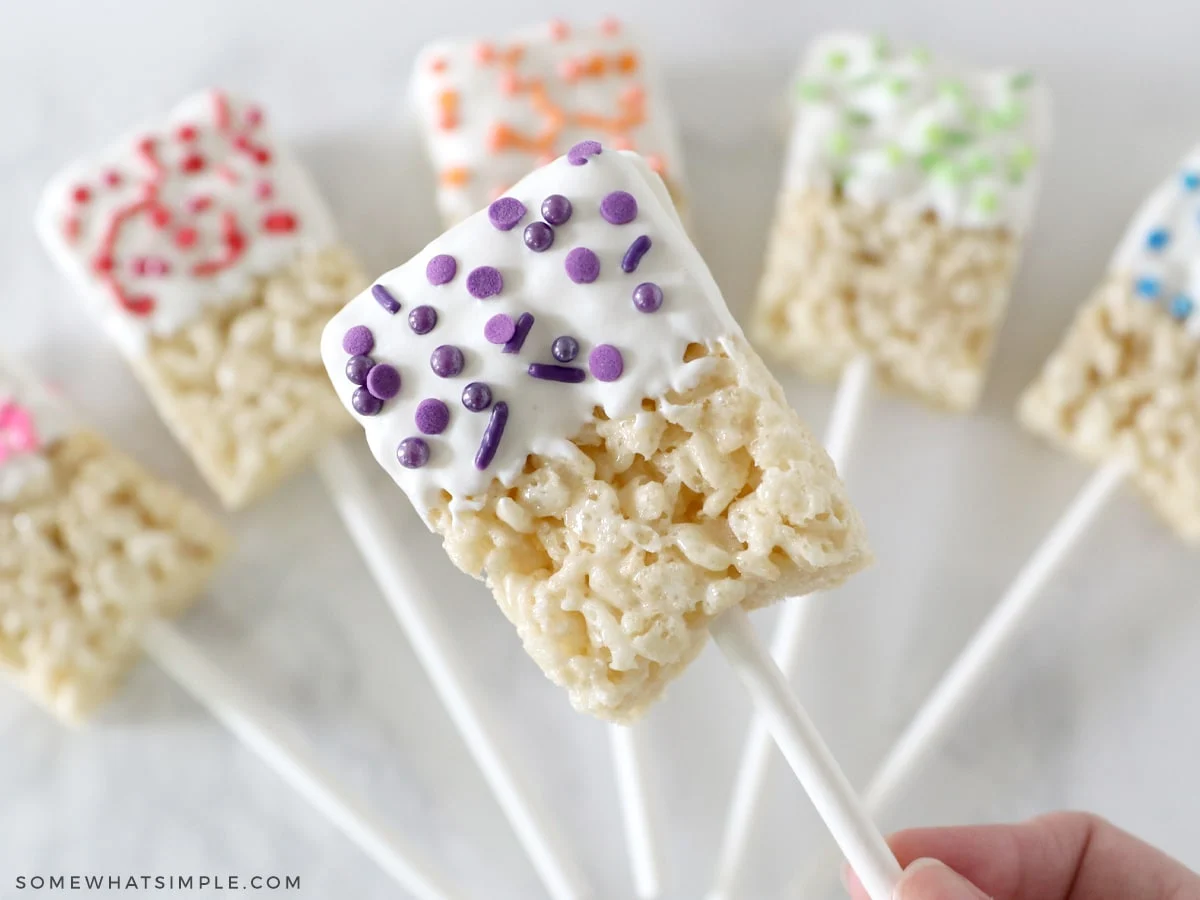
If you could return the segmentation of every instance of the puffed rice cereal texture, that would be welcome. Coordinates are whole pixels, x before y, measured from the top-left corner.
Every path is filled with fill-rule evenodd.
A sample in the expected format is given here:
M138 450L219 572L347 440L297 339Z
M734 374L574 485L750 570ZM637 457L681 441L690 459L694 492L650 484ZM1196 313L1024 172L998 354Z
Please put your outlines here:
M1018 257L1018 240L1008 230L952 227L941 224L933 211L917 218L886 206L871 208L819 190L794 190L782 193L770 239L750 334L765 353L811 377L832 380L855 357L865 352L873 358L880 383L943 409L966 411L977 405L995 337L1008 303Z
M871 561L863 527L828 456L787 404L782 391L745 340L738 336L711 347L692 344L687 359L711 356L711 370L691 389L643 401L641 413L611 421L599 411L572 441L577 451L571 460L530 455L523 473L509 489L494 481L480 510L451 513L448 504L433 509L430 519L454 562L467 573L485 578L503 612L516 627L526 649L551 680L567 689L575 709L623 724L637 719L701 650L714 617L736 606L752 609L838 584Z
M80 430L43 448L48 467L10 502L0 503L0 668L34 698L66 722L77 723L114 692L124 672L137 660L142 629L152 619L177 615L195 599L226 548L227 540L217 523L192 500L150 474L94 433Z
M169 336L151 338L145 355L134 367L165 421L227 508L239 508L271 490L282 479L302 468L323 442L354 424L332 391L320 357L319 344L322 329L335 312L367 284L358 265L347 249L335 247L299 258L289 266L257 281L254 291L220 307L211 307L189 327Z
M1081 309L1066 336L1019 402L1019 418L1027 428L1088 463L1097 464L1121 456L1133 461L1132 481L1173 529L1191 544L1200 544L1200 344L1160 305L1140 300L1132 292L1133 278L1118 272L1107 279Z

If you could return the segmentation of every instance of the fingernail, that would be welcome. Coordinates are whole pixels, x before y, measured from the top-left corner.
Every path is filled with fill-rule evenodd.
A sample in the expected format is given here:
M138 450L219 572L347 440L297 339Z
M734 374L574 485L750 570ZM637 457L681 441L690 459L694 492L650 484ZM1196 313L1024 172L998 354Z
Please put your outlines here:
M911 863L904 872L894 894L894 900L989 900L986 894L956 872L937 860L922 858Z

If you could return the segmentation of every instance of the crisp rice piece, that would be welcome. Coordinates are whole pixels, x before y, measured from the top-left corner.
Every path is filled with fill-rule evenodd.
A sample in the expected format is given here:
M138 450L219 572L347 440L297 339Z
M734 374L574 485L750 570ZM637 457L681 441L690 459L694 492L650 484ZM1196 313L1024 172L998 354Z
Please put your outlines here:
M638 155L585 142L523 180L486 210L456 226L404 265L387 273L332 320L321 343L326 366L343 399L363 424L371 450L443 542L455 565L487 582L533 658L580 710L621 723L637 718L701 649L713 617L738 605L749 609L839 583L870 560L862 525L828 457L785 403L781 390L743 338L709 272L683 230L663 183Z
M1131 479L1170 526L1189 543L1200 543L1200 317L1195 311L1200 292L1200 146L1141 207L1114 256L1107 276L1082 308L1061 343L1020 401L1019 418L1026 427L1089 463L1097 464L1123 456L1134 464Z
M665 180L677 207L684 208L686 192L676 132L658 76L639 40L614 18L593 26L554 21L522 28L495 39L460 39L434 42L418 56L412 84L413 98L426 146L438 180L437 200L445 225L450 226L481 209L534 168L556 158L582 139L595 138L615 149L631 149L642 153Z
M228 543L220 527L202 508L173 487L157 479L96 434L78 425L57 399L27 377L0 366L0 669L36 700L67 722L78 722L115 691L124 673L138 658L141 633L149 621L178 614L197 598Z
M1022 237L1033 214L1039 178L1039 160L1050 138L1048 94L1028 73L959 71L918 50L900 54L879 38L838 33L818 40L807 54L796 83L797 107L787 165L753 320L752 337L773 356L812 377L833 378L858 354L870 354L881 382L940 407L963 412L973 407L980 395L992 347L1009 299Z
M301 466L328 436L351 425L326 387L317 350L319 332L332 313L364 284L355 260L337 241L331 217L305 171L267 129L259 107L210 91L183 101L160 124L142 129L86 161L70 166L47 187L38 215L39 230L49 251L138 374L160 413L226 505L241 507Z

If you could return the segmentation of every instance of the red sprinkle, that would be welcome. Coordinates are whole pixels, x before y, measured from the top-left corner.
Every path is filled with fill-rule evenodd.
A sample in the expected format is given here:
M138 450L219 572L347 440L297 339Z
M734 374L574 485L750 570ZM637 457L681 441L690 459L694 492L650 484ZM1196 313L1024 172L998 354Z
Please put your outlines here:
M80 231L80 223L77 217L71 216L64 221L63 228L64 234L68 241L73 241L78 238Z
M176 135L177 139L182 142L190 142L195 140L198 134L197 129L191 125L185 125L178 128Z
M255 189L255 194L258 199L265 200L270 199L274 193L273 183L268 180L262 180L257 183Z
M245 111L245 121L250 127L255 127L261 124L263 120L263 113L260 107L252 106Z
M85 186L79 186L74 189L72 196L75 202L79 204L87 203L91 198L91 191Z
M153 207L151 214L151 220L154 226L159 229L165 228L171 222L171 214L168 208L161 206Z
M168 274L170 269L169 263L161 257L147 256L142 256L134 259L132 263L132 268L135 274L141 276L162 276Z
M262 226L265 231L276 233L284 233L294 231L297 226L297 221L294 215L289 212L283 211L277 211L267 214L262 221Z
M201 155L197 153L193 153L184 158L181 164L182 171L189 173L195 173L203 170L206 164L205 158Z
M174 239L176 246L182 249L189 249L196 243L198 235L196 230L190 227L186 227L178 230L175 234Z
M108 255L101 255L94 258L93 263L94 270L99 273L106 273L111 272L114 267L114 261L112 257Z
M106 185L110 187L118 187L122 182L122 176L120 172L116 170L109 170L103 177Z
M201 213L211 207L213 201L211 197L207 195L198 195L188 199L187 204L188 210L193 213Z
M255 150L253 155L256 162L261 165L267 165L271 160L271 153L263 147Z
M153 298L147 295L141 295L133 297L128 297L123 295L119 295L119 301L122 307L132 314L139 317L147 317L152 313L155 307L155 302Z

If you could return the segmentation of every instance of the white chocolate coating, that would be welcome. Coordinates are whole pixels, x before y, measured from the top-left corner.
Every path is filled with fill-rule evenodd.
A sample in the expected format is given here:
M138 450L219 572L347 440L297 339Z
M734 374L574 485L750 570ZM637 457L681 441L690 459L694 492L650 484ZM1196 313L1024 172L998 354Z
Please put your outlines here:
M110 336L129 357L143 354L148 334L171 335L198 319L202 311L247 293L255 277L271 273L306 252L327 248L336 241L332 219L306 172L262 123L262 111L250 104L229 99L217 91L205 91L178 104L161 123L137 130L98 154L67 167L46 187L37 217L40 235L58 266L70 277Z
M26 372L14 361L0 360L0 502L10 502L18 496L29 483L46 475L51 469L43 454L43 449L78 428L75 418L65 405L44 386Z
M933 210L944 225L974 228L1003 227L1020 233L1029 225L1038 191L1039 159L1050 141L1049 93L1026 72L961 70L918 50L899 53L882 39L861 34L830 34L814 42L800 67L787 177L790 188L832 190L839 185L847 198L871 208L889 204L914 216Z
M377 279L403 307L391 316L368 290L351 301L327 326L322 339L322 357L339 395L364 428L373 453L424 517L443 491L452 497L452 508L476 508L492 479L511 485L531 453L568 458L579 452L569 441L600 407L612 419L638 412L642 399L689 387L703 375L707 362L684 363L684 352L690 343L716 342L740 334L709 271L685 233L662 182L636 153L605 150L578 166L563 157L525 177L506 194L525 205L527 213L509 232L495 228L486 209L451 229L408 262ZM400 393L373 416L359 415L350 403L355 386L347 378L343 335L353 326L367 326L374 336L373 362L395 366L403 378ZM479 470L474 461L492 410L468 412L459 397L471 381L489 384L495 402L507 402L510 415L497 455L487 469ZM444 433L424 436L432 453L426 466L409 470L397 461L397 447L404 438L421 436L413 420L418 403L428 398L441 399L450 410L449 426ZM527 248L522 237L526 226L539 220L542 201L553 193L566 196L574 206L570 220L555 229L554 245L540 254ZM588 372L580 384L539 380L527 374L530 363L556 364L550 345L559 335L573 335L581 345L577 360L567 364ZM483 337L485 322L501 312L515 320L523 313L533 314L534 324L519 354L506 353ZM602 382L589 372L589 353L600 344L614 345L624 358L624 372L614 381ZM601 262L598 280L584 285L570 280L564 264L569 251L580 246L593 250ZM637 217L627 224L611 225L598 211L602 200L612 191L626 191L638 201ZM478 266L492 266L501 272L505 286L499 295L480 300L467 292L467 275ZM466 366L458 377L441 378L430 369L430 353L440 345L457 345L465 354ZM429 260L444 253L455 257L458 272L448 284L431 285L425 273ZM660 310L640 312L631 300L635 287L644 282L659 284L665 296ZM422 304L436 309L439 321L433 331L420 337L408 325L409 312ZM643 234L653 242L635 272L624 273L621 264L628 247Z
M1159 303L1193 336L1200 336L1200 317L1195 308L1200 299L1200 145L1188 154L1174 173L1146 199L1135 215L1114 255L1110 268L1119 277L1132 279L1134 296L1140 301Z
M682 182L681 158L674 126L656 73L633 35L613 19L595 26L580 26L551 22L520 28L493 41L458 39L432 43L419 54L412 83L413 100L439 182L437 200L444 221L452 225L487 205L527 173L560 155L581 140L595 139L614 149L634 149L648 158L654 168L674 183Z

